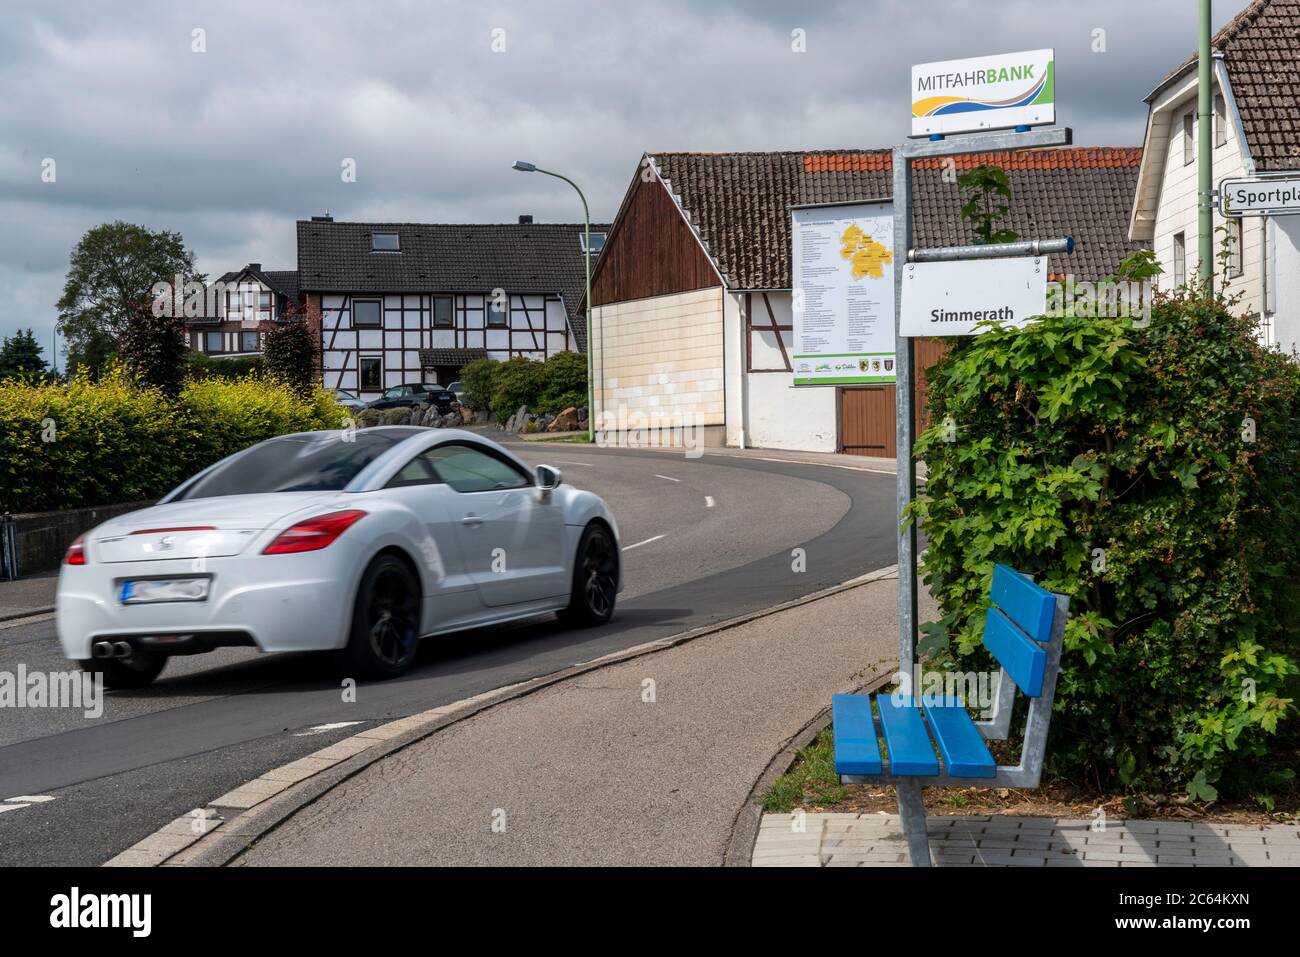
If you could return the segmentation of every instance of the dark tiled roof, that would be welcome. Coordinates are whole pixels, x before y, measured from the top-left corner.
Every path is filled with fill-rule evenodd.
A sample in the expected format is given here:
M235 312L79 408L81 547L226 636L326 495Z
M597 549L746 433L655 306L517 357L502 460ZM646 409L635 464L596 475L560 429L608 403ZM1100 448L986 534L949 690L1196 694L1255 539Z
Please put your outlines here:
M434 348L418 350L422 369L441 366L459 366L476 359L487 357L487 350L476 348Z
M585 289L584 258L580 242L582 224L476 224L468 225L389 223L324 222L298 221L297 230L299 288L305 292L488 292L499 287L511 293L559 294L563 299L579 346L585 349L585 321L578 311ZM400 252L372 252L370 235L374 231L399 233ZM608 226L592 224L591 231L606 231Z
M298 280L298 270L282 270L280 271L261 271L265 284L288 299L291 303L297 303L299 295Z
M1212 47L1223 52L1233 94L1250 151L1259 171L1278 171L1300 168L1300 0L1255 0L1212 37ZM1161 82L1157 93L1197 62L1193 53Z
M836 150L807 152L651 154L652 159L732 289L790 289L790 207L889 198L892 192L892 154L887 150ZM1075 251L1067 257L1053 256L1053 272L1070 272L1085 281L1109 276L1126 253L1142 245L1127 240L1127 230L1142 149L1082 147L999 154L976 154L954 158L957 173L992 162L1008 171L1012 193L1008 226L1024 238L1075 237ZM921 248L967 243L975 239L970 224L959 216L961 201L956 182L945 182L943 159L914 162L913 188L915 245Z

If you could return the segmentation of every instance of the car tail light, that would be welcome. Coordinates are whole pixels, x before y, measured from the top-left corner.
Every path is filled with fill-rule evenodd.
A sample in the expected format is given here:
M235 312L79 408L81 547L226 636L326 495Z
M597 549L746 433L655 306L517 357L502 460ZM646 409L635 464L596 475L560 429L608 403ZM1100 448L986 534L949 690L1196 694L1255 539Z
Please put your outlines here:
M353 509L329 513L299 522L282 532L264 549L263 554L288 554L323 549L329 545L353 524L368 513L362 510Z
M84 534L78 536L66 551L64 558L64 563L68 565L76 565L78 566L87 564L87 560L84 545Z

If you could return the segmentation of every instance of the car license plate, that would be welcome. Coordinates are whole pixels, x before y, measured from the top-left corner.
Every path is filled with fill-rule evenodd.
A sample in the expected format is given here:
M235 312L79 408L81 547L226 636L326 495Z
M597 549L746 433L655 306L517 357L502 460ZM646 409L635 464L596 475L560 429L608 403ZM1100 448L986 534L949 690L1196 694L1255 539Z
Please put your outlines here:
M168 602L205 601L208 596L209 580L205 578L180 578L176 579L160 579L128 580L121 583L120 600L122 604L132 604Z

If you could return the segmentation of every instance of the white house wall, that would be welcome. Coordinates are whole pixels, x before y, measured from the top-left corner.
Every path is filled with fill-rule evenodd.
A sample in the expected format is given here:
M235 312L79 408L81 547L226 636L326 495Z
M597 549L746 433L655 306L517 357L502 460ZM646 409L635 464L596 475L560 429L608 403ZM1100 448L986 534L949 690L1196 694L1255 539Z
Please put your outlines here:
M756 371L782 369L786 363L773 332L755 328L750 340L749 372L743 374L743 404L735 407L744 410L744 444L750 447L802 451L833 452L838 448L837 404L838 390L832 386L794 387L792 371ZM752 293L753 324L758 327L770 324L773 317L779 326L793 325L791 292ZM745 343L745 293L728 294L728 342ZM729 415L728 444L740 445L740 414ZM793 335L789 331L781 333L788 353L792 348ZM743 355L737 349L737 367L742 370L747 367ZM763 302L764 295L772 310L770 317Z
M1272 340L1267 344L1275 345L1288 354L1300 352L1300 215L1277 216L1270 220L1270 274L1273 278L1270 301L1279 305L1272 317Z
M1182 232L1186 243L1186 279L1192 281L1198 269L1197 163L1184 164L1183 116L1197 107L1194 77L1192 82L1181 84L1163 95L1154 107L1168 118L1158 138L1154 136L1146 148L1162 150L1165 171L1159 186L1152 247L1165 272L1156 281L1162 288L1173 289L1175 273L1174 237ZM1264 226L1258 218L1244 218L1242 230L1243 252L1243 275L1227 279L1227 290L1244 293L1239 309L1258 314L1261 304ZM1224 178L1247 175L1246 164L1234 124L1227 122L1226 143L1212 148L1214 187ZM1226 224L1216 207L1213 219L1215 266L1216 271L1224 234L1218 229ZM1197 155L1200 123L1194 123L1192 141L1193 157ZM1216 275L1216 287L1223 288L1224 277ZM1221 95L1216 85L1215 95Z
M559 351L574 350L578 347L569 327L564 303L559 296L540 294L508 294L508 326L487 328L486 294L325 294L321 296L322 367L325 387L350 390L367 399L377 397L382 389L361 389L359 380L360 358L377 357L383 360L383 389L424 379L419 350L425 348L460 348L487 349L489 358L503 360L518 356L541 360ZM383 327L353 327L351 314L353 300L383 300ZM449 295L453 300L453 326L433 327L433 300Z

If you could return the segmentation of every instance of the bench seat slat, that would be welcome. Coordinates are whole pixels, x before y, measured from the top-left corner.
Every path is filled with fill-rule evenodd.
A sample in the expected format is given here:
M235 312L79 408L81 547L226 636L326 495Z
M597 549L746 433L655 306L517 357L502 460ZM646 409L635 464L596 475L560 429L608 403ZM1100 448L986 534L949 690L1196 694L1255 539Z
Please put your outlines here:
M859 694L834 694L832 698L832 706L835 770L837 774L862 775L879 775L882 771L882 759L871 711L870 697Z
M964 706L953 698L940 704L926 705L925 714L949 775L954 777L993 778L996 773L996 763L984 742L983 737Z
M896 776L937 776L939 771L938 764L921 712L912 701L896 702L893 695L886 693L875 696L890 762L891 773Z
M1041 694L1046 664L1046 652L1026 635L1004 614L997 608L989 608L986 614L984 633L984 644L1012 678L1023 693L1030 697L1037 697Z
M1055 598L1051 593L1022 575L1005 565L997 564L994 570L989 599L1027 634L1036 641L1045 642L1050 640L1055 611Z

